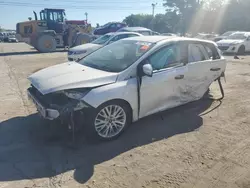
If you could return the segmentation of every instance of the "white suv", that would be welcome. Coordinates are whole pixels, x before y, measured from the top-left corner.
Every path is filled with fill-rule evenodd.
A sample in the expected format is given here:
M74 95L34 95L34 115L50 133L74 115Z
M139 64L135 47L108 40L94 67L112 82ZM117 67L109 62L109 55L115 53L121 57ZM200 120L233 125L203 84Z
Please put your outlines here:
M52 120L60 118L64 120L74 121L78 125L80 118L89 137L107 140L113 139L119 136L129 124L151 114L158 112L200 99L208 89L211 83L220 77L224 73L226 66L226 61L219 53L215 43L201 40L176 37L176 38L160 36L145 36L124 39L104 47L94 52L78 62L69 62L50 67L39 71L30 76L31 86L28 90L28 94L36 105L39 112L44 118Z

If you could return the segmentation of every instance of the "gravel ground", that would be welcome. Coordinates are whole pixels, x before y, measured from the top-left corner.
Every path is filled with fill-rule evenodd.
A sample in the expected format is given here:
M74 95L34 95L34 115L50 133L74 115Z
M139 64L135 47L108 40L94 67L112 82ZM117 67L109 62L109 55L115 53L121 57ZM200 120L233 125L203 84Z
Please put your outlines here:
M250 56L241 56L238 61L227 55L228 63L226 74L228 79L224 84L225 98L221 101L205 98L199 101L145 118L134 124L116 141L94 144L87 143L81 134L77 135L77 143L75 147L69 147L70 137L55 136L52 140L48 123L39 118L34 107L27 99L26 90L29 86L27 76L42 68L66 61L66 52L60 52L40 54L24 43L12 44L0 43L0 101L1 105L0 112L0 188L25 188L46 187L51 188L88 187L106 188L110 187L173 188L250 188L250 120L249 116L250 104ZM210 98L219 98L220 94L217 82L211 86Z

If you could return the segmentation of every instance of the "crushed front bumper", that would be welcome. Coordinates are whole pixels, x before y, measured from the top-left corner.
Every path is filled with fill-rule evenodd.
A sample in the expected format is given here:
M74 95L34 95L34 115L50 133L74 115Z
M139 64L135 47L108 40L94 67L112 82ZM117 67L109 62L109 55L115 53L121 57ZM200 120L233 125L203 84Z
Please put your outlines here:
M71 113L75 111L91 108L92 107L83 101L75 100L76 99L71 99L67 97L63 94L62 93L58 93L43 95L34 87L32 85L27 91L28 97L35 105L39 114L45 119L52 120L54 120L59 118L64 121L67 121Z
M29 89L27 92L28 94L28 98L34 103L36 107L38 112L43 118L51 120L57 119L60 115L59 111L55 109L46 108L45 105L41 104L41 102L39 102L38 98L31 93Z

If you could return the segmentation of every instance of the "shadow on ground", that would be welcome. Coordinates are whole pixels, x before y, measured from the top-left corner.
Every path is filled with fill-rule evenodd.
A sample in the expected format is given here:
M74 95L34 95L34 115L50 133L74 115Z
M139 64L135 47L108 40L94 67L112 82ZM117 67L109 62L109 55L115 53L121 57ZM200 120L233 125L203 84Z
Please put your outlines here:
M52 53L63 52L67 52L67 50L62 50L64 49L60 50L62 49L52 52L44 53L43 53L36 51L31 51L17 52L8 52L0 53L0 57L3 56L8 56L23 55L38 54L47 54Z
M136 123L132 124L120 138L114 141L95 144L88 144L81 135L77 135L77 149L67 148L67 141L66 137L54 136L52 140L48 135L48 125L35 114L24 117L16 117L8 120L1 123L0 128L0 181L10 181L27 179L51 177L74 169L74 179L80 183L84 183L90 179L94 173L94 166L111 159L134 148L145 145L171 137L180 134L194 131L203 125L203 120L200 114L209 111L210 106L215 101L207 99L203 99L195 102L145 118ZM214 108L219 107L220 103Z

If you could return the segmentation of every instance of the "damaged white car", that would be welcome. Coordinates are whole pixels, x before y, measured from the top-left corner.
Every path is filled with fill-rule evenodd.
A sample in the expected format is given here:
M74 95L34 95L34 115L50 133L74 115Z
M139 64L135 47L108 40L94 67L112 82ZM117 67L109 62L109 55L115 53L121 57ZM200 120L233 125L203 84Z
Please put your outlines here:
M144 36L124 39L104 47L94 52L78 62L69 62L50 67L39 71L30 76L31 87L28 90L28 95L36 105L39 113L46 119L52 120L57 119L61 119L67 121L71 124L83 124L87 137L98 139L108 140L116 138L122 133L129 124L151 114L158 112L200 99L208 89L212 82L224 75L226 65L226 61L220 54L214 42L178 37L175 38L163 36Z

